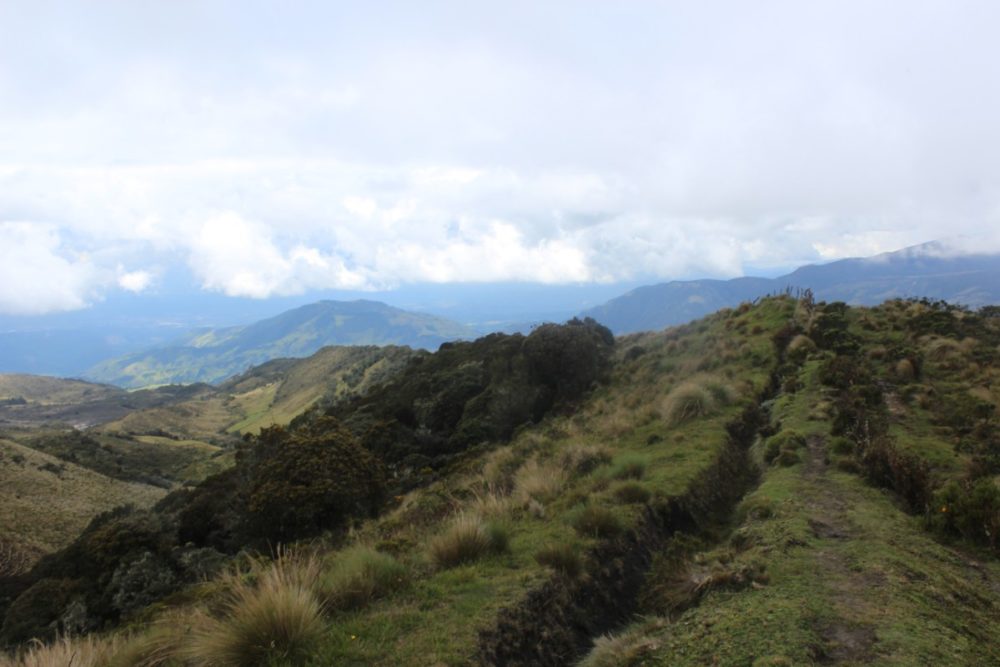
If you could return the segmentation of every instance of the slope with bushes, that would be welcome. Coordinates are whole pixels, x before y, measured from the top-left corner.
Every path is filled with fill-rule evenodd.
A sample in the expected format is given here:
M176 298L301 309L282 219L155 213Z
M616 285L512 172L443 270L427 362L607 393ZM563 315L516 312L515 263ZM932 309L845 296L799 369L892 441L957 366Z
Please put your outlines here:
M156 512L124 512L98 520L62 557L50 559L21 582L6 581L11 597L3 632L8 641L69 621L68 609L104 610L88 629L130 620L130 633L111 632L80 645L111 664L219 665L444 664L604 665L999 664L1000 567L995 558L993 436L998 320L989 308L976 313L932 302L891 302L874 310L814 303L808 295L765 299L671 330L610 340L596 323L577 322L526 336L492 336L416 359L392 381L361 398L316 410L245 443L234 469L163 501ZM288 544L274 559L241 555L224 567L217 557L250 545L266 553L276 540ZM193 565L216 576L196 586ZM103 582L88 592L79 576Z

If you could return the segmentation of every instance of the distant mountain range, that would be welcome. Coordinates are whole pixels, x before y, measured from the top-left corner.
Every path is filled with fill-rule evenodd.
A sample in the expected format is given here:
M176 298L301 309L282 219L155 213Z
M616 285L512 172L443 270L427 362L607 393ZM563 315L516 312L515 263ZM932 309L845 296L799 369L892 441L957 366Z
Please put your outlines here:
M954 255L942 243L934 242L872 257L845 259L821 265L808 265L774 279L746 277L729 280L675 281L637 288L604 304L582 312L581 316L592 317L619 334L658 329L687 322L741 302L788 289L811 289L818 300L847 302L852 305L876 305L893 298L922 297L975 307L1000 303L1000 254Z
M354 301L322 301L297 308L250 325L198 331L174 342L99 363L84 374L85 379L131 388L176 383L217 382L270 360L283 357L305 357L328 345L402 345L415 348L436 349L442 342L475 336L474 332L465 326L443 318L401 310L376 301L358 300Z

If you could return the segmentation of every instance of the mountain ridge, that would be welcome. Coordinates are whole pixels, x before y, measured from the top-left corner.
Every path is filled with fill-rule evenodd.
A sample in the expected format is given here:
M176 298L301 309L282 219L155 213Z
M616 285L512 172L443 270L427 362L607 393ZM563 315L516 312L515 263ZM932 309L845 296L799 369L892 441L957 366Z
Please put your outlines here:
M849 258L822 264L808 264L776 278L742 277L727 280L711 279L667 282L639 287L601 305L581 312L580 317L593 317L619 334L658 329L687 322L707 315L721 308L733 307L744 301L789 290L811 290L818 300L843 301L851 305L876 305L893 298L927 298L974 307L1000 303L1000 253L954 254L941 242L936 241L869 257Z
M109 360L96 365L83 375L85 379L131 388L173 383L218 382L276 358L309 356L323 347L334 345L400 345L422 349L434 349L444 342L470 337L473 332L466 326L440 317L403 310L380 302L366 300L344 301L323 300L296 308L248 325L200 330L171 343Z

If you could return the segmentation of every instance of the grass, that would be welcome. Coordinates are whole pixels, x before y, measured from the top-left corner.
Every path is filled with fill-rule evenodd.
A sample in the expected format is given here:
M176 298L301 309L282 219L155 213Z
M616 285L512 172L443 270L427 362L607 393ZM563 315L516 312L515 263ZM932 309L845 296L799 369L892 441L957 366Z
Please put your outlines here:
M721 379L709 376L691 379L680 384L671 391L664 400L661 407L661 415L667 422L675 425L691 420L708 416L721 407L729 404L736 393L734 389Z
M539 564L570 577L577 577L583 571L583 559L579 552L579 547L572 543L563 542L546 545L535 554L535 559Z
M480 517L470 514L461 514L455 518L447 529L432 540L429 546L430 557L434 565L439 568L449 568L475 560L491 554L501 553L508 548L509 537L504 527L495 522L485 522Z
M280 557L253 581L245 576L233 575L228 598L220 615L205 614L195 626L190 637L180 651L182 658L195 665L207 667L247 667L267 665L279 660L287 664L302 664L317 650L327 630L323 617L323 606L312 587L319 574L319 561L313 557L299 558L285 554Z
M356 545L336 554L331 567L324 568L317 580L316 587L327 608L339 610L352 610L359 609L374 600L388 595L406 586L410 577L407 567L390 555L362 545Z
M31 645L19 655L13 656L0 655L0 667L105 667L119 648L120 642L93 637L79 638L64 637L48 645Z
M573 528L582 535L597 538L608 538L616 536L624 531L625 525L615 512L605 507L593 504L589 504L577 508L570 514L569 521Z

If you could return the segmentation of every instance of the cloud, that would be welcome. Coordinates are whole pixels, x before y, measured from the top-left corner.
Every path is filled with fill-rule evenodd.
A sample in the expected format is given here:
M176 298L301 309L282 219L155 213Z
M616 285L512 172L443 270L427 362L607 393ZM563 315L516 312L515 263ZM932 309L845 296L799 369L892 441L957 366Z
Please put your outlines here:
M88 306L100 282L99 272L86 255L81 255L66 250L57 231L50 226L13 222L1 222L0 227L0 312L24 315L80 309Z
M153 274L147 271L141 270L126 272L119 265L119 273L117 281L118 286L124 290L135 293L140 293L146 290L153 282Z
M661 3L513 2L485 11L468 3L302 3L286 11L224 0L206 5L104 3L84 9L67 1L51 12L29 3L0 4L0 225L31 223L21 243L45 265L71 275L45 308L81 307L108 289L147 290L156 272L116 268L185 265L205 289L257 299L318 289L377 288L415 282L520 280L556 283L737 275L860 254L873 254L952 235L978 236L1000 227L1000 88L1000 48L990 31L1000 18L994 2L914 3L905 12L864 2ZM10 279L30 280L36 262L19 268ZM14 295L0 302L0 309L14 310Z

